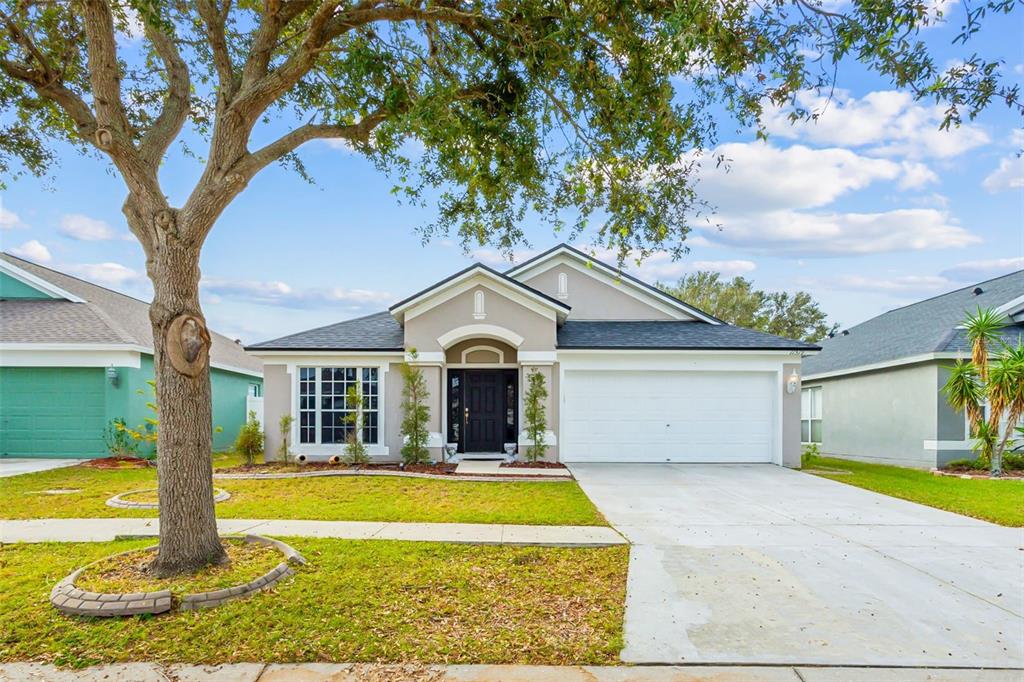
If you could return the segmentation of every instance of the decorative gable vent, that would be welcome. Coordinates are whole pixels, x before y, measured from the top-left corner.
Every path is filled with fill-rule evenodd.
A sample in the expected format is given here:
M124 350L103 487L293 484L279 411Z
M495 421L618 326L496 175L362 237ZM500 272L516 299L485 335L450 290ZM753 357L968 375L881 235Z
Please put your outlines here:
M485 295L483 291L479 290L474 293L474 308L473 317L477 320L482 320L486 318L485 303Z
M568 299L568 275L564 272L559 272L557 280L557 297L560 299Z

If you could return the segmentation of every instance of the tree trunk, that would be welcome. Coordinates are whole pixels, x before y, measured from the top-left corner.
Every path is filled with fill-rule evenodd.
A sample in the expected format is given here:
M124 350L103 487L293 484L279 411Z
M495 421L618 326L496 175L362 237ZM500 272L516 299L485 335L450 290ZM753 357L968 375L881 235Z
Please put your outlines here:
M209 372L209 339L199 301L199 248L177 240L176 212L164 209L156 211L159 241L149 253L147 268L154 287L154 297L150 312L154 341L154 365L159 423L157 440L158 488L160 529L159 548L151 569L156 576L165 576L193 572L213 563L221 563L228 560L216 527L211 459L212 439L211 386Z

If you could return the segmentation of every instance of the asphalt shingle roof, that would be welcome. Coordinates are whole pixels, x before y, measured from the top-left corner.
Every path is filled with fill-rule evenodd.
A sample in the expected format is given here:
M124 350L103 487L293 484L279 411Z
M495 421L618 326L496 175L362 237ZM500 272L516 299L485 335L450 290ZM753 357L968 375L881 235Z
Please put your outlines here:
M403 350L404 334L402 328L389 312L385 311L349 320L246 346L254 350L361 350L368 351Z
M967 313L980 308L997 308L1024 294L1024 269L890 311L851 328L848 335L839 334L821 342L822 352L803 361L805 376L833 372L935 352L952 352L966 350L969 345L962 331L957 329ZM1005 330L1004 337L1013 343L1020 337L1024 325L1013 325ZM981 287L982 293L975 295L973 289Z
M655 349L679 350L698 349L731 350L790 350L809 351L818 350L816 345L784 338L732 325L687 321L578 321L568 320L559 328L557 336L557 347L561 349Z
M688 321L576 321L568 320L558 329L557 348L628 349L730 349L815 350L817 346L729 325L718 325ZM254 350L403 350L403 329L387 311L248 346Z
M152 351L153 345L152 330L148 312L149 304L129 296L5 253L0 253L0 258L82 299L85 303L76 303L65 300L15 299L0 301L0 343L104 343L138 345ZM215 363L256 372L263 372L263 361L246 353L243 348L232 340L211 330L211 361Z

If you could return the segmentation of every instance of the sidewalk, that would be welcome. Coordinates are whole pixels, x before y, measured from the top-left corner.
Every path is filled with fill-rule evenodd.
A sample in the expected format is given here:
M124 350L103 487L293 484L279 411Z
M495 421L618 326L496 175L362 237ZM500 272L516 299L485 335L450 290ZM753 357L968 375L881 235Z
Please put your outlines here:
M358 540L368 539L445 542L475 544L589 547L623 545L628 542L612 528L596 526L553 526L443 523L405 523L296 520L218 519L218 528L222 534L250 533L273 536L334 538ZM90 542L109 541L120 535L158 535L160 522L154 518L84 518L67 519L0 520L0 542Z
M134 663L100 666L72 671L44 664L0 663L0 682L21 682L27 680L42 682L270 682L610 682L1019 682L1024 672L1017 670L825 667L781 666L673 666L643 667L454 665L448 666L352 664L276 664L270 665L247 663L212 666L168 665Z

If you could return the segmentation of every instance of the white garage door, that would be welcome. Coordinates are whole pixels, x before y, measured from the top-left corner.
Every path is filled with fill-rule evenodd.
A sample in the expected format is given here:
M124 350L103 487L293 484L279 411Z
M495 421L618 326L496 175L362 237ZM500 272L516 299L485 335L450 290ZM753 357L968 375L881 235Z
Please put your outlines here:
M775 374L764 372L609 371L568 370L564 374L563 433L560 445L561 460L573 462L772 462L775 414Z

